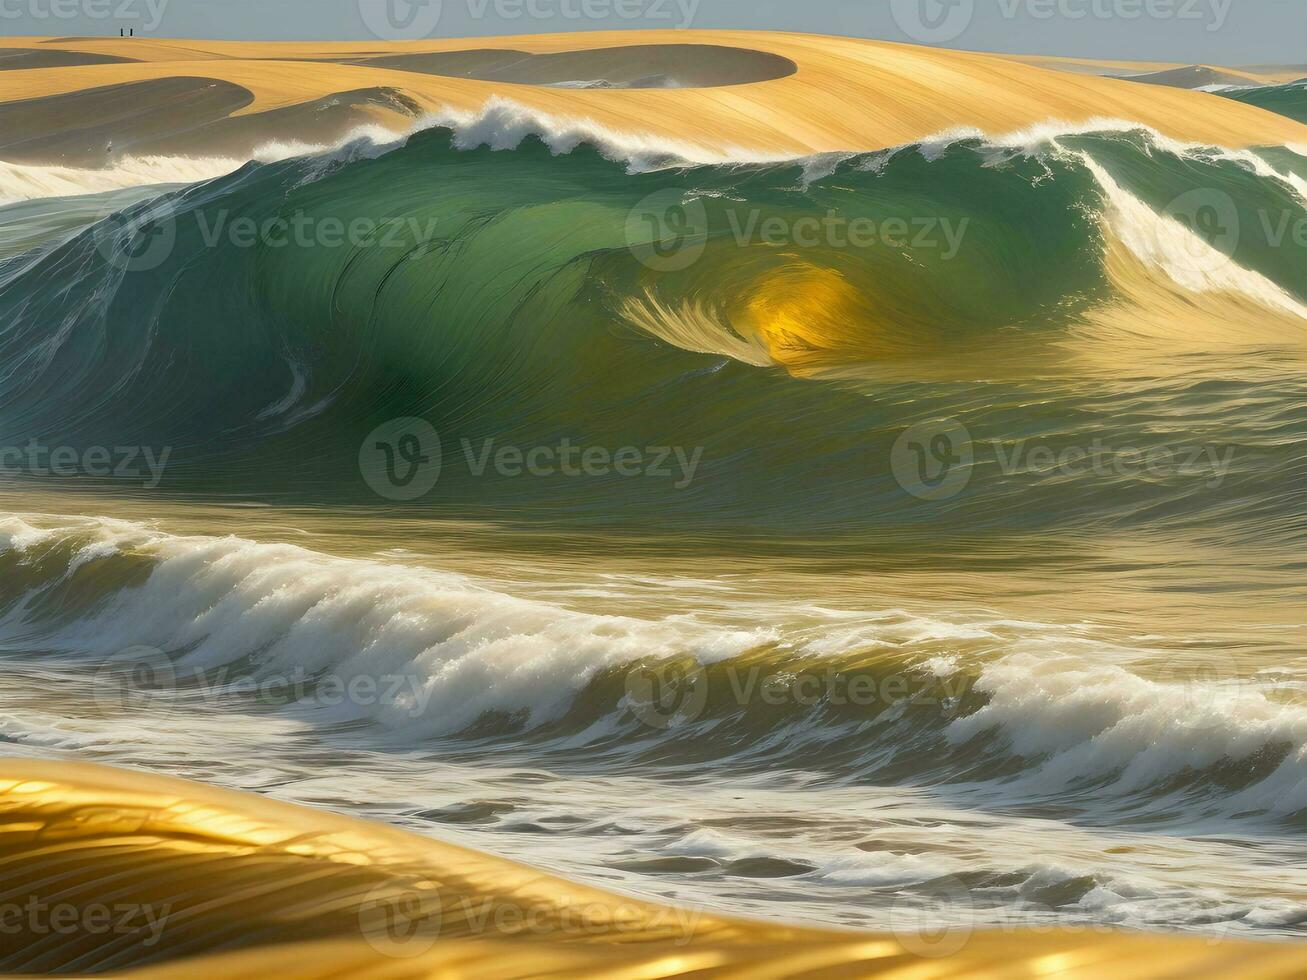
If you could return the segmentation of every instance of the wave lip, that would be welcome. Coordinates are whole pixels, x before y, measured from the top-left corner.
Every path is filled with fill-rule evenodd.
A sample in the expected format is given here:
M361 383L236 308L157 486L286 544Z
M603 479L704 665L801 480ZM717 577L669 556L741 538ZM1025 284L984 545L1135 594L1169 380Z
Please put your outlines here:
M1272 356L1290 362L1306 351L1307 285L1299 246L1259 239L1256 209L1307 221L1307 168L1284 154L1176 144L1139 127L1085 131L1059 124L986 138L965 132L875 155L691 166L672 145L634 142L502 103L390 144L380 132L315 157L273 160L117 208L118 199L10 206L0 221L37 245L0 269L0 314L10 326L0 344L13 369L0 382L0 408L18 444L133 445L170 453L165 492L201 486L239 495L361 501L388 499L360 468L360 445L384 422L418 417L440 434L443 467L426 489L466 511L628 524L655 514L703 524L760 522L778 528L919 524L921 516L892 461L899 436L914 423L960 417L979 439L1012 422L961 385L1050 383L1045 432L1085 445L1102 407L1063 379L1140 377L1155 395L1144 409L1112 423L1117 440L1152 447L1161 431L1186 432L1164 380L1186 373L1264 372ZM1241 457L1229 485L1196 497L1176 477L1108 499L1105 493L1075 498L1045 481L1016 509L1019 479L1004 471L938 503L933 518L992 522L1109 520L1132 526L1146 503L1172 503L1187 517L1227 505L1244 514L1234 483L1250 474ZM613 471L582 481L521 480L463 465L469 446L555 447L582 434L611 457L625 447L678 447L703 463L691 480L632 480L613 493ZM1231 202L1244 234L1209 242L1193 229L1211 186ZM1251 433L1271 472L1292 467L1291 450ZM709 401L731 416L730 428L694 408ZM310 229L304 245L286 246L290 227ZM291 457L305 468L293 483L281 461ZM369 241L341 233L360 224L374 230ZM77 394L88 388L105 393L94 405ZM269 147L271 159L302 148Z

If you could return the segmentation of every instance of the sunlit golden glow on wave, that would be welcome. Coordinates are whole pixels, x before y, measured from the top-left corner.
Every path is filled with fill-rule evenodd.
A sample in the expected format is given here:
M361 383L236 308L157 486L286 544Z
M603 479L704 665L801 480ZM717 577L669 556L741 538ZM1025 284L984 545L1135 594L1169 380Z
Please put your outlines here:
M881 339L869 297L855 287L835 269L817 266L797 259L762 280L743 302L742 320L761 338L775 362L797 372L826 364L868 359L876 353L885 354L887 345Z

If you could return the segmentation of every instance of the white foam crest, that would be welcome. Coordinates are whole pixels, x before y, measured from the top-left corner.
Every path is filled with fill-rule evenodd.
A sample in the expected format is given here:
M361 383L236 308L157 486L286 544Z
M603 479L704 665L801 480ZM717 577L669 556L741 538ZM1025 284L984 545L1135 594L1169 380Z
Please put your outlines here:
M220 158L147 157L125 157L110 168L83 169L58 166L24 165L0 161L0 205L44 198L77 196L139 186L193 183L218 177L232 172L242 166L242 161Z
M1256 682L1238 679L1214 680L1202 675L1187 681L1153 681L1120 666L1071 657L1045 657L1017 653L985 666L975 688L990 695L989 703L971 715L952 722L947 735L957 745L995 728L1006 738L1013 753L1039 761L1023 773L1022 780L1048 790L1058 790L1089 777L1116 775L1115 792L1137 791L1189 772L1200 771L1227 760L1247 760L1268 747L1289 746L1288 754L1271 775L1226 799L1237 810L1265 808L1288 814L1307 805L1307 706L1272 700Z
M276 162L297 157L311 156L334 152L358 144L384 149L399 145L419 127L398 131L373 123L354 127L339 139L328 144L315 144L292 139L270 141L260 144L254 149L251 160L263 163Z
M1256 154L1250 154L1255 162L1254 167L1259 176L1268 177L1279 180L1291 188L1303 203L1307 206L1307 181L1292 172L1278 170L1262 157Z
M311 143L291 138L260 143L247 158L164 156L125 156L105 168L85 168L0 162L0 205L44 198L74 196L140 186L194 183L225 176L249 162L271 163L293 158L329 155L351 146L371 148L370 156L396 146L419 131L437 127L453 129L456 149L471 149L485 144L495 150L516 148L529 135L539 136L556 153L568 153L583 143L595 146L608 158L626 162L632 172L669 166L779 161L793 156L753 152L738 148L714 150L694 143L655 136L616 132L590 120L553 115L495 96L477 110L468 111L449 108L420 118L404 129L396 130L377 124L360 125L329 144Z
M16 164L0 161L0 205L45 198L76 196L142 186L192 184L221 177L236 171L249 162L272 163L291 158L332 154L349 147L371 148L373 154L399 144L420 126L397 132L377 124L366 124L354 128L332 143L316 144L291 139L270 141L257 145L248 158L189 156L125 156L104 168L74 168L55 165Z
M959 126L938 132L913 143L905 143L877 153L890 156L899 151L914 148L932 162L957 143L969 141L981 142L987 149L1013 151L1025 156L1033 156L1050 147L1061 149L1058 144L1059 139L1100 134L1142 134L1151 147L1173 155L1192 159L1221 160L1240 163L1261 176L1273 177L1291 183L1285 175L1275 170L1253 151L1184 140L1169 136L1147 124L1118 117L1095 117L1082 122L1048 119L1019 129L1002 132L989 132L975 127ZM1299 155L1307 155L1307 146L1289 144L1284 147Z
M131 521L61 518L58 528L41 528L42 521L13 516L0 520L0 549L24 553L67 540L73 547L66 575L123 554L149 560L151 572L142 583L122 588L80 618L59 620L42 631L40 647L109 659L143 645L181 655L181 668L248 667L256 678L302 679L326 673L343 686L361 682L392 694L327 706L351 718L367 718L412 740L462 730L490 711L514 715L529 728L560 718L598 672L649 659L689 656L706 665L766 648L791 646L776 627L705 623L685 614L653 618L585 613L556 603L507 595L469 576L372 560L338 558L290 545L258 543L236 537L174 536ZM862 650L925 643L931 655L920 668L942 675L958 669L957 657L940 651L940 641L982 639L991 651L1014 650L984 664L973 688L990 699L974 713L949 722L944 734L955 745L997 730L1010 752L1029 760L1018 779L1032 793L1058 793L1087 779L1113 777L1114 794L1141 791L1228 761L1245 762L1265 752L1284 752L1259 780L1221 793L1221 811L1294 813L1307 807L1307 705L1272 699L1269 682L1239 678L1234 669L1197 671L1187 679L1151 680L1121 665L1141 651L1118 650L1091 638L1042 632L1004 637L1004 622L981 623L969 631L921 629L921 620L888 613L858 628L858 639L815 630L798 640L796 654L820 660ZM21 603L4 618L31 639L39 623L25 620ZM845 738L847 733L811 730L814 739ZM775 736L782 741L796 737L791 728Z
M1280 178L1302 194L1302 183L1276 171L1250 151L1177 140L1139 122L1113 117L1098 117L1077 123L1054 119L1004 133L990 133L974 127L953 127L912 142L890 147L857 147L806 154L777 152L732 145L715 147L692 141L612 129L592 119L550 113L495 95L476 110L446 108L421 117L404 130L394 130L378 124L362 124L330 144L307 143L290 137L259 144L247 159L214 157L160 156L123 157L111 167L92 169L0 163L0 205L39 198L78 195L139 186L193 183L225 175L252 161L264 163L333 153L347 146L365 144L379 151L398 145L418 131L439 127L453 130L455 148L466 149L487 146L494 150L516 149L528 136L539 136L555 154L567 154L583 144L594 146L607 158L625 163L632 173L677 166L777 163L796 163L804 167L803 184L829 174L839 162L851 156L874 153L881 167L899 151L913 148L933 161L958 142L976 140L991 148L1032 155L1063 137L1109 132L1144 132L1156 148L1183 156L1201 155L1241 162L1263 175ZM1289 145L1284 148L1307 158L1307 146Z
M1278 285L1259 273L1240 266L1228 255L1208 242L1176 218L1155 212L1119 185L1108 172L1085 153L1081 158L1103 190L1107 205L1105 217L1112 229L1131 252L1147 265L1161 270L1178 285L1192 292L1214 291L1239 293L1270 309L1277 310L1307 320L1307 308Z
M752 151L737 147L715 149L698 143L660 136L616 131L585 117L568 117L538 110L498 96L490 98L479 110L446 109L425 117L420 121L419 128L444 127L454 131L454 146L460 150L486 146L493 150L513 150L530 136L538 137L556 154L569 153L582 144L593 146L609 159L626 163L633 172L676 166L766 162L793 159L794 155Z
M327 672L342 683L392 684L396 695L350 705L359 714L417 737L460 730L490 711L523 714L529 727L560 717L597 671L649 657L692 656L704 664L733 657L775 640L770 631L703 626L681 616L655 620L588 614L537 600L519 599L490 589L463 575L365 560L336 558L293 546L256 543L238 538L171 536L134 523L87 522L78 527L94 532L94 548L78 551L79 565L121 552L149 556L154 567L144 584L115 593L104 607L82 619L59 626L48 641L52 648L110 656L141 645L184 652L180 666L211 668L251 659L257 675L292 679ZM14 517L0 524L0 538L21 551L52 536Z
M1073 123L1061 120L1048 120L1002 134L988 136L987 140L990 144L1031 152L1042 146L1053 143L1062 138L1103 133L1129 134L1143 132L1151 145L1166 152L1179 156L1215 150L1237 155L1245 152L1223 147L1173 138L1146 124L1117 117L1095 117L1080 123Z

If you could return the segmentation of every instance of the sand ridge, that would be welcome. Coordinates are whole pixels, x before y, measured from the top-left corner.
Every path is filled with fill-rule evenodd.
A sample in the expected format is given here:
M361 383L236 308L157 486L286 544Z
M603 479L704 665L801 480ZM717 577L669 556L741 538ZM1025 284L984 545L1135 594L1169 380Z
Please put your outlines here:
M0 839L9 893L85 911L109 903L143 911L134 929L107 936L88 927L51 935L20 918L0 934L0 971L114 972L138 977L482 977L702 977L775 978L795 976L1036 977L1054 973L1063 978L1255 975L1272 979L1302 976L1306 956L1301 945L1133 935L1093 930L914 934L912 915L900 935L880 935L735 919L692 908L673 908L582 885L497 857L355 818L163 776L82 763L0 758L0 805L6 832Z
M282 43L136 39L7 39L0 46L68 50L135 59L139 62L0 72L0 128L6 105L85 90L177 77L214 79L247 90L252 98L231 115L237 118L311 103L345 92L380 90L397 93L404 108L372 107L368 118L398 133L411 127L414 114L447 110L476 111L497 96L566 121L587 120L616 132L662 137L726 155L743 149L780 156L844 150L869 150L904 144L961 126L1002 134L1054 119L1075 125L1106 117L1136 121L1177 139L1232 146L1307 143L1307 126L1263 110L1207 94L1044 68L999 56L857 39L767 32L660 30L403 42ZM538 54L673 44L680 51L697 43L757 52L762 82L735 82L709 88L570 88L438 75L366 63L366 59L499 48ZM295 139L298 126L308 124L308 113L277 120L284 139ZM775 58L791 60L798 69L785 77L773 77ZM134 135L129 125L115 138L118 145L131 144ZM676 71L675 58L669 55L667 70Z

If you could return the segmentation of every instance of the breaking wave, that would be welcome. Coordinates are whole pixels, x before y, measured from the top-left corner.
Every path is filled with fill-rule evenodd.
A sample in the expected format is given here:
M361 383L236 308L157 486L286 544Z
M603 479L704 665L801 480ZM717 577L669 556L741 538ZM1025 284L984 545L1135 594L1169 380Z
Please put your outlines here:
M194 709L194 700L208 695L233 711L265 710L270 703L319 725L366 721L377 738L412 747L440 738L577 749L599 769L729 762L735 773L791 766L849 781L950 787L950 792L995 804L1046 799L1130 818L1298 819L1307 808L1307 710L1264 679L1217 674L1207 666L1152 680L1139 670L1147 650L1121 648L1086 630L1030 622L924 617L895 609L858 613L771 604L765 618L743 611L736 625L670 612L659 618L584 613L555 602L513 597L469 576L381 562L335 558L293 546L260 544L238 538L177 537L132 522L11 517L4 521L0 559L5 589L0 637L8 647L40 652L50 665L80 665L109 716L148 703L150 717Z
M1079 443L1104 426L1145 449L1161 416L1182 418L1191 394L1168 386L1138 413L1105 411L1079 379L1249 370L1301 358L1307 322L1307 261L1289 229L1307 218L1307 160L1284 148L1241 151L1182 144L1112 119L992 137L966 131L887 151L770 162L702 162L693 150L546 119L504 102L392 141L360 139L325 154L249 163L227 175L127 201L104 196L29 202L0 211L24 248L0 263L1 342L0 415L14 445L138 445L171 452L164 490L200 485L227 495L376 502L375 483L359 453L371 433L396 419L421 418L440 435L442 504L509 515L529 507L534 519L624 521L662 512L682 520L796 526L900 523L913 500L883 464L904 428L933 419L961 418L979 440L1011 428L1006 404L1033 378L1066 378L1031 435ZM695 473L627 482L518 480L474 464L501 448L570 444L699 459ZM1012 518L1002 474L984 492L927 512L962 509L967 522ZM1127 521L1139 513L1138 487L1111 483L1086 509ZM1254 457L1275 443L1276 419L1254 421L1246 463L1289 465ZM1023 511L1074 520L1082 497Z

